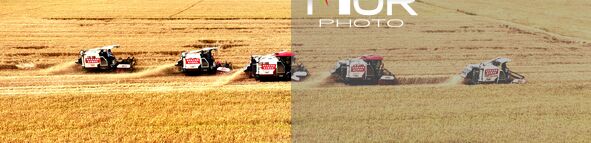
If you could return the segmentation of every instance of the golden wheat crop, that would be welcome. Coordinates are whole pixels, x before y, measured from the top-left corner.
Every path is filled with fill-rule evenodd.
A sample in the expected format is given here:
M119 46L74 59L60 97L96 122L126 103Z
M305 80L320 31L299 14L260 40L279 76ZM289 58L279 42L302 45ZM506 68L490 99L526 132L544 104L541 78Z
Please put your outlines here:
M0 46L3 51L0 55L0 103L4 106L0 111L0 140L4 142L76 142L80 141L99 142L185 141L190 142L290 142L290 84L285 82L273 83L257 83L244 77L238 69L232 73L206 76L185 76L179 73L173 65L181 52L211 46L220 47L220 51L216 56L218 60L231 62L238 68L246 64L251 54L265 54L290 48L289 33L289 2L268 0L246 1L227 0L223 1L76 1L68 0L50 1L0 1L0 38ZM133 73L116 74L83 72L74 62L79 50L118 43L122 47L113 51L118 57L135 56L138 60L137 71Z
M580 9L589 2L576 0L576 4L555 9L558 2L544 0L514 1L523 5L534 3L542 7L553 8L550 15L536 6L527 6L521 11L509 1L486 2L481 0L450 2L419 0L411 6L421 15L417 17L401 16L406 23L406 27L393 29L377 28L355 29L353 35L349 29L318 30L309 25L292 29L291 9L290 1L280 0L106 1L81 1L63 0L19 1L9 0L0 2L0 91L0 141L7 142L143 142L290 142L292 138L299 142L512 142L583 142L590 139L586 134L591 131L589 103L591 90L591 44L585 39L589 37L587 9ZM385 66L401 80L401 86L349 86L330 81L328 72L337 60L364 54L380 54L385 56ZM299 54L298 61L308 66L312 76L303 83L278 82L258 82L248 78L238 69L248 63L250 54L265 54L282 50L292 50ZM511 69L527 76L528 83L521 85L486 85L470 86L458 84L458 73L466 64L479 62L500 56L512 58ZM82 72L74 63L79 50L118 43L122 47L113 51L118 57L134 56L139 60L137 72L122 74ZM236 68L232 73L204 76L186 76L178 73L173 65L181 52L209 46L221 47L216 59L232 62ZM292 43L292 32L300 30L317 33L307 38L319 40ZM371 43L353 39L366 35L377 35L381 43ZM330 35L340 35L332 40Z
M200 89L159 92L145 93L127 92L129 93L105 92L109 94L77 93L70 93L64 92L56 94L41 95L7 96L0 97L0 102L4 105L1 113L0 130L0 139L9 142L16 142L27 141L36 142L41 141L45 142L86 141L95 142L99 141L120 142L155 141L221 142L289 142L290 118L289 106L290 92L284 88L274 89L261 89L251 88L253 91L225 89ZM154 85L156 89L162 86ZM239 85L232 88L241 88Z

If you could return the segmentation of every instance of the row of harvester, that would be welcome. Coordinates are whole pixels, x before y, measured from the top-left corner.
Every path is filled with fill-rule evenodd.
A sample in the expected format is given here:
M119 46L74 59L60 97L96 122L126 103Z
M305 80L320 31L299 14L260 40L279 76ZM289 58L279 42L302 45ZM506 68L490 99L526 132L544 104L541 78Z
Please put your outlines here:
M251 56L251 62L244 70L250 77L254 77L258 80L292 80L299 81L308 76L308 70L301 64L294 65L295 56L292 52L284 51L276 53L262 56L255 55ZM180 72L187 74L214 74L218 72L229 72L233 69L231 63L225 62L220 62L215 59L218 48L202 48L204 49L182 52L175 66L177 67ZM125 59L116 59L111 50L120 47L117 45L110 45L81 51L77 62L82 68L88 71L114 71L119 70L132 71L136 62L135 57L129 57Z
M331 71L331 75L336 81L348 84L396 84L397 80L394 74L384 68L383 57L376 55L364 55L364 56L342 60L337 62L336 67ZM479 64L469 64L459 75L464 78L463 83L468 84L492 84L490 83L503 84L513 83L517 84L526 83L525 76L512 71L507 67L507 63L511 61L511 59L505 58L497 58L483 62Z
M335 67L331 72L331 76L337 81L349 84L396 84L397 82L395 75L384 67L383 61L384 57L377 55L365 55L356 58L352 58L338 61ZM309 76L308 70L301 64L294 64L295 58L295 54L288 51L284 51L266 55L252 55L250 59L251 62L244 68L244 72L250 77L260 80L287 80L300 81ZM459 75L464 78L464 84L508 83L526 83L525 76L512 71L506 66L511 59L500 57L477 64L469 64ZM81 51L77 62L83 69L90 71L132 71L136 62L135 57L119 58L117 59L112 52L112 49L119 48L118 44ZM194 74L224 72L230 72L233 66L227 62L220 62L215 59L217 48L202 48L204 49L182 52L176 65L181 73Z

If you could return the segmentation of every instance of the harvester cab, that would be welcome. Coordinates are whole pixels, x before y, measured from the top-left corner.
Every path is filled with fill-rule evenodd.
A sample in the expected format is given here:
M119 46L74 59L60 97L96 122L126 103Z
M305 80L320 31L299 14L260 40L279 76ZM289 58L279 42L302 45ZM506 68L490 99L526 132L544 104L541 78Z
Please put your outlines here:
M266 79L269 80L290 80L299 81L303 79L308 76L308 72L306 68L302 64L292 67L295 60L295 54L287 51L283 51L272 54L262 56L256 55L251 56L251 62L244 70L249 76L258 80Z
M230 72L232 69L231 64L227 62L222 63L215 60L214 56L215 56L218 48L202 48L204 49L182 52L180 57L175 66L179 67L179 71L187 74L196 73L208 73L213 74L217 72Z
M388 70L384 68L383 60L383 56L373 55L365 55L360 57L338 61L335 68L331 71L331 75L338 81L348 84L396 84L396 80L395 75Z
M111 50L115 48L119 48L119 45L110 45L112 46L107 46L90 49L85 51L85 50L80 51L78 60L76 63L80 65L83 69L87 70L106 71L132 71L135 64L135 57L128 57L125 59L120 59L122 58L117 59L114 55Z
M471 64L466 67L460 74L464 79L464 84L480 84L495 83L499 84L499 83L503 84L514 83L526 83L525 76L519 74L512 71L507 67L507 63L511 61L511 59L499 57L479 64Z

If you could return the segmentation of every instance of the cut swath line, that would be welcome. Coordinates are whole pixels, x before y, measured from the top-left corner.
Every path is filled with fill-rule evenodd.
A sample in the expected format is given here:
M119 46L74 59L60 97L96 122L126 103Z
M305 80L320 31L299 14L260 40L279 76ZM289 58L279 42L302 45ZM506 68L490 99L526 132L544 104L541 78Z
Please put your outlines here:
M213 85L211 86L221 86L229 84L233 82L238 81L241 79L244 79L246 76L247 75L243 72L239 70L237 70L229 76L218 79L220 80L215 81Z
M126 79L132 78L130 79L136 78L153 77L169 75L174 74L176 73L174 64L165 64L167 65L162 65L152 68L146 69L136 73L119 74L115 74L109 77L115 78L119 78Z
M41 73L45 75L54 75L59 74L72 73L81 70L74 61L71 61L67 62L55 65L46 69L42 70Z
M450 86L461 85L463 81L463 78L458 75L448 76L440 75L442 76L437 76L433 75L435 76L400 76L396 77L396 84L392 84L395 86L406 85L429 85ZM318 78L316 79L312 78L304 82L305 83L304 86L313 87L323 87L329 85L327 86L338 84L343 84L342 82L338 81L333 76L327 75L323 75L322 78ZM375 84L360 84L363 85L367 85L371 86Z
M205 0L200 0L192 4L188 7L182 10L178 11L178 12L173 14L169 16L169 18L173 18L172 17L184 12L185 11L192 8L196 5L204 1Z

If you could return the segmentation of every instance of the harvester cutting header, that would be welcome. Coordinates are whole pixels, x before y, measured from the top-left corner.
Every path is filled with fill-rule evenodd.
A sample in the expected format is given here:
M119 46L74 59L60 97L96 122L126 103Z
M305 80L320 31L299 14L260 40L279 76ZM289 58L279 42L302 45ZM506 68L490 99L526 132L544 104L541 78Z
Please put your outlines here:
M112 45L108 46L100 47L87 50L82 50L76 63L80 65L84 69L88 71L127 71L132 71L134 66L136 62L134 57L128 57L125 59L120 59L122 58L117 59L113 54L111 50L119 47L119 45Z
M505 83L503 84L512 83L526 83L525 76L519 74L512 71L507 67L507 63L511 61L511 59L499 57L479 64L471 64L466 67L460 74L464 79L464 84L475 84L498 83Z

